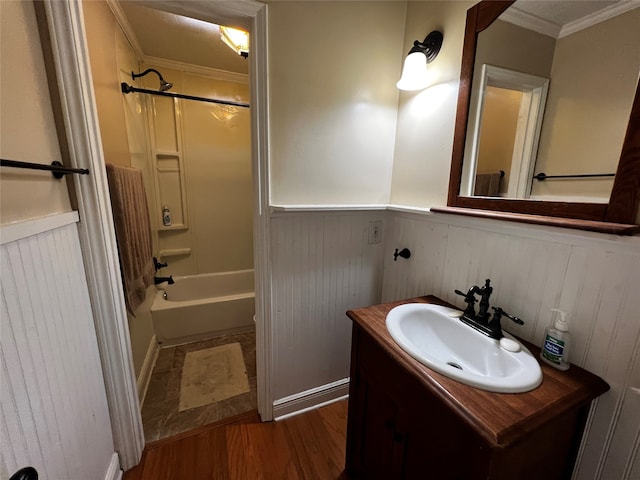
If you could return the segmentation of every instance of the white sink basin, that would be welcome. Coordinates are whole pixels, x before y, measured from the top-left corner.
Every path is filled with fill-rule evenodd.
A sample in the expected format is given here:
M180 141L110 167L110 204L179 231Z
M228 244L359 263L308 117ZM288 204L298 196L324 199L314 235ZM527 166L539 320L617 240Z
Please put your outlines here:
M542 382L542 373L538 362L522 344L514 345L515 339L504 331L505 338L512 340L509 350L520 350L515 352L506 350L498 340L492 339L459 321L460 311L432 304L413 303L395 307L387 314L386 325L392 337L401 348L417 360L432 369L448 377L477 388L494 392L513 393L525 392L536 388Z

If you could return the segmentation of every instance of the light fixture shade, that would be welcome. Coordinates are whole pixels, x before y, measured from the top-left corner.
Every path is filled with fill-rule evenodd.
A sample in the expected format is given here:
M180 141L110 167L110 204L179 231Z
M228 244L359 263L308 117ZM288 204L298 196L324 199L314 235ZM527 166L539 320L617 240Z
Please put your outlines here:
M220 27L221 38L223 42L238 54L246 58L249 52L249 35L247 32L237 29L224 26Z
M428 86L427 63L427 57L423 52L420 51L411 53L406 57L401 77L396 85L398 89L402 90L411 91L423 89Z

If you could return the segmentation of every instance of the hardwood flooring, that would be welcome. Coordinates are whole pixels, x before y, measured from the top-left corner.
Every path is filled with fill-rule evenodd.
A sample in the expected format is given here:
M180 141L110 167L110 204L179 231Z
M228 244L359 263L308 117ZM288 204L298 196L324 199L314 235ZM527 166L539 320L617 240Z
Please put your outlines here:
M147 445L140 464L124 474L124 480L301 480L348 480L344 470L346 438L347 400L343 400L278 422L261 423L255 411L153 443Z

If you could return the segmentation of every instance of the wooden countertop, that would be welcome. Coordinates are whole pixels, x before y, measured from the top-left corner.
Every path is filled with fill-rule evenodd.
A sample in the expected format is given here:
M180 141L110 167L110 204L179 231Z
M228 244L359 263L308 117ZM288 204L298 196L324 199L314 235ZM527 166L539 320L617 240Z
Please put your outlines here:
M519 394L489 392L468 386L438 373L414 359L397 345L388 332L385 323L387 313L395 306L408 303L432 303L451 307L451 305L433 296L426 296L347 311L347 315L360 327L375 339L382 347L401 367L419 380L422 384L462 418L468 425L493 446L505 447L555 417L569 410L589 404L592 400L609 390L609 385L594 374L574 365L564 373L540 361L543 375L542 384L534 390ZM522 341L537 359L540 349L530 343Z

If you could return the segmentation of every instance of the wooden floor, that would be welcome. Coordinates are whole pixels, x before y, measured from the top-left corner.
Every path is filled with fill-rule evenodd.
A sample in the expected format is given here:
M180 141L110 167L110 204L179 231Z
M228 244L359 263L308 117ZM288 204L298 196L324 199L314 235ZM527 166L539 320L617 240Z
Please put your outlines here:
M277 422L261 423L256 412L241 415L223 422L148 444L139 465L124 475L124 480L245 480L262 479L295 480L299 479L344 480L348 478L343 472L345 455L346 435L347 401L345 400Z

